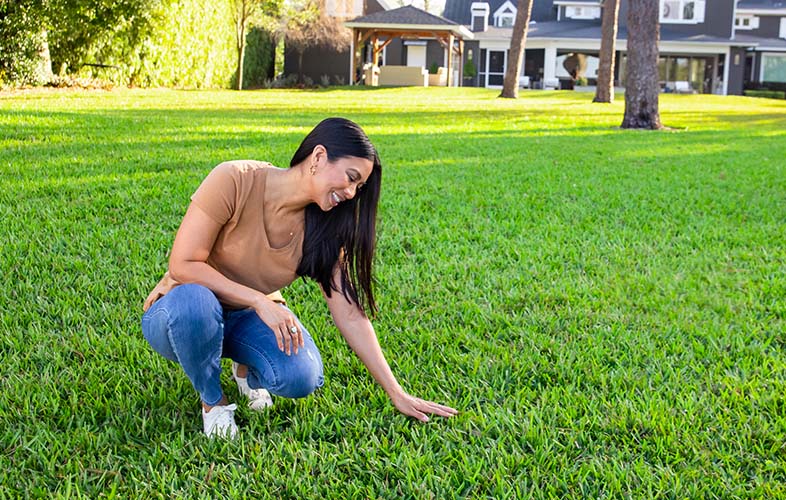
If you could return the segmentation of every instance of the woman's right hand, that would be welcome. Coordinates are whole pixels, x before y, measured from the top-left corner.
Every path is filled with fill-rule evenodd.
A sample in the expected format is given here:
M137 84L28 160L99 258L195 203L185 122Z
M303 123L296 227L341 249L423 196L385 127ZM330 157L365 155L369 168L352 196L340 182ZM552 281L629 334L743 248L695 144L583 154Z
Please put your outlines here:
M297 354L298 348L304 346L303 334L295 317L288 309L270 299L264 295L260 295L254 306L255 311L262 321L271 328L276 337L279 349L289 355L293 352Z

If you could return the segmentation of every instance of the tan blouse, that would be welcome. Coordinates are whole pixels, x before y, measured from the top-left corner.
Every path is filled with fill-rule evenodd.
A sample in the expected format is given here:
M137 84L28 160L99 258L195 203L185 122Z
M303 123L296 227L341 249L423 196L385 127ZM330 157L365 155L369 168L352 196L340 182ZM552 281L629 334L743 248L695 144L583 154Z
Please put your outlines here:
M272 164L250 160L224 162L214 168L191 197L192 202L222 226L206 262L229 279L263 293L273 300L284 303L279 290L293 282L297 277L296 270L302 255L303 235L303 225L286 229L294 234L292 238L284 247L272 248L269 243L263 217L265 206L265 194L267 174ZM145 301L144 310L180 283L171 278L168 271Z

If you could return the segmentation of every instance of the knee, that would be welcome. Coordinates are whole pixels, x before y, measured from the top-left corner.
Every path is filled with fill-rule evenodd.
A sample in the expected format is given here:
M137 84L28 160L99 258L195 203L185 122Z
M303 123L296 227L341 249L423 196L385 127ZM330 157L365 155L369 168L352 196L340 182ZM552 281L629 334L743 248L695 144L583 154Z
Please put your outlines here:
M171 299L176 305L167 309L172 323L176 322L184 326L194 335L193 340L201 339L207 342L216 335L220 335L223 327L222 308L212 291L202 285L192 284L183 284L170 291Z
M322 363L318 353L315 353L310 350L302 350L296 355L291 356L292 361L280 376L279 383L271 392L278 396L290 398L302 398L311 394L317 389L323 385L324 380Z

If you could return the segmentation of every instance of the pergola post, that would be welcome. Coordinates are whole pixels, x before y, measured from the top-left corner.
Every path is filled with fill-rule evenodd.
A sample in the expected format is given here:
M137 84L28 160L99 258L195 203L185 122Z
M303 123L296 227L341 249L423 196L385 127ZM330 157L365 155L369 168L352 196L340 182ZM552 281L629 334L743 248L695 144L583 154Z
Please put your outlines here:
M378 66L379 48L379 39L377 34L375 33L373 37L372 46L372 61L371 61L373 66Z
M355 63L355 46L356 32L355 28L352 28L352 34L350 42L350 61L349 80L348 78L349 85L354 85Z
M449 55L447 63L447 87L451 87L451 84L453 76L452 73L453 73L452 68L453 50L454 36L451 32L448 37L448 53Z
M459 68L459 81L457 85L459 87L463 86L463 72L464 64L463 59L464 47L464 43L463 38L459 38L458 42Z

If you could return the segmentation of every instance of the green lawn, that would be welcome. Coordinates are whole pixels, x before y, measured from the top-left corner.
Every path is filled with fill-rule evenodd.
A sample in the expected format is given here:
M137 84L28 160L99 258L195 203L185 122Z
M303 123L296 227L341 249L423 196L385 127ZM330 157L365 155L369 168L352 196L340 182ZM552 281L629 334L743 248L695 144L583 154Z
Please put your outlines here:
M0 97L0 497L168 498L267 497L308 498L786 498L786 101L719 96L661 96L661 116L670 131L619 131L624 104L594 105L589 94L530 91L514 102L485 89L327 90L323 91L196 92L192 91L37 92ZM377 268L381 311L374 325L400 383L414 394L460 408L459 417L420 424L397 413L339 336L313 283L297 282L284 292L323 352L327 383L314 397L296 401L277 399L274 409L260 416L242 407L238 414L242 437L236 442L212 442L202 437L198 398L181 371L149 349L140 331L141 302L165 269L168 249L194 189L214 165L227 159L254 158L285 165L301 139L320 119L335 114L359 121L379 148L384 166ZM230 400L238 397L226 369L224 381Z

